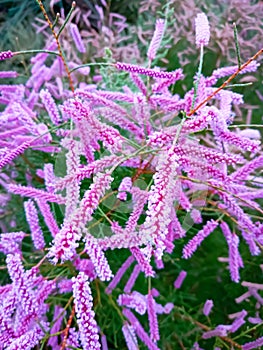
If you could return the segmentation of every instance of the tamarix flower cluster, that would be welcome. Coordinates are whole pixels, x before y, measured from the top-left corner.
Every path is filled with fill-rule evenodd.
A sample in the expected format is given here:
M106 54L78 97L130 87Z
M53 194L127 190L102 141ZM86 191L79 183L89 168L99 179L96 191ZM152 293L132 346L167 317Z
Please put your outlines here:
M165 18L157 19L152 39L149 43L144 65L116 61L111 57L102 62L90 62L97 68L89 70L85 55L88 49L76 24L64 22L68 25L77 51L73 53L78 58L71 71L58 41L65 34L51 23L41 1L37 1L53 33L44 50L30 60L30 76L23 84L14 82L20 74L2 74L3 78L15 80L10 84L0 83L0 151L2 216L0 246L6 272L0 288L0 350L53 349L176 349L217 349L236 348L248 350L263 346L258 329L262 323L262 284L242 280L242 270L249 268L248 250L252 260L261 254L263 242L262 180L263 154L259 138L252 127L247 126L245 135L239 131L235 116L244 102L237 83L233 88L220 88L220 82L240 70L240 74L253 74L260 64L253 58L243 68L239 65L214 69L208 77L203 72L203 67L209 64L204 53L210 41L209 21L205 13L199 13L195 19L196 57L200 56L199 68L192 72L192 87L187 91L185 81L190 81L182 66L168 70L158 65L158 53L167 24ZM227 272L230 285L248 287L245 296L236 299L235 311L243 300L256 300L254 314L242 308L233 315L228 309L229 319L223 324L212 323L219 306L212 291L206 291L196 319L189 314L179 294L190 281L188 274L203 268L187 262L206 254L207 241L219 263L226 263L227 269L220 267L217 278L219 282ZM171 328L183 320L199 328L193 337L190 333L185 347L181 335L174 333L164 336L164 322L168 322ZM15 60L19 52L0 52L0 60ZM217 255L217 241L222 240L227 257ZM164 289L162 283L168 264L172 278ZM248 331L243 335L243 326L252 328L256 333ZM80 53L85 65L79 67ZM202 274L209 268L204 266Z

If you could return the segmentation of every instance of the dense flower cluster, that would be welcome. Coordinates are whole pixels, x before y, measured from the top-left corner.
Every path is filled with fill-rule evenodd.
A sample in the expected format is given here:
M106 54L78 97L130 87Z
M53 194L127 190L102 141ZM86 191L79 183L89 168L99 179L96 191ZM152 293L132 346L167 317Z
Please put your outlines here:
M17 232L1 225L0 251L6 255L6 267L12 282L0 288L0 349L31 349L42 341L55 349L68 346L89 349L107 349L106 336L96 323L94 309L101 307L101 285L109 281L105 291L115 308L123 309L119 313L123 322L122 330L128 349L138 349L138 337L150 349L157 349L161 337L157 315L168 314L174 309L173 303L162 305L157 302L160 293L148 283L148 292L143 294L137 290L136 282L144 275L150 282L164 266L167 256L177 249L177 241L182 245L182 258L189 259L205 239L212 239L221 229L229 252L227 260L232 281L238 283L241 278L239 269L245 267L239 248L240 239L245 241L252 255L259 255L263 242L263 218L250 212L263 214L258 200L263 198L262 183L256 173L263 163L260 142L230 129L234 108L243 103L242 95L226 90L216 91L217 80L235 72L236 67L219 68L205 78L200 67L194 82L195 86L182 96L173 93L184 76L181 67L169 72L159 67L151 67L164 34L166 21L159 18L147 52L148 66L111 61L108 68L116 79L122 70L125 86L113 88L101 73L98 80L104 83L96 85L87 80L79 82L73 72L70 76L73 82L70 92L63 84L67 74L66 56L55 58L52 64L46 62L47 52L40 53L32 59L31 76L24 84L0 85L0 101L4 106L0 116L0 168L6 168L7 174L0 177L6 196L1 199L6 209L15 194L24 204L24 210L34 248L32 254L22 248L28 236L15 221L16 213L12 213L14 222L7 227L18 227ZM246 323L247 311L243 309L238 315L234 315L232 324L207 328L199 338L226 337L238 330ZM210 37L209 23L205 13L200 13L196 19L196 44L202 55ZM22 158L34 171L25 173L23 180L13 169L23 167L16 159L29 150L35 154L44 154L41 166L32 164L25 153ZM70 33L79 53L86 53L86 48L76 24L70 23ZM111 264L111 249L117 256L121 249L125 251L126 259L114 275ZM248 291L244 298L254 298L262 305L261 286L247 283ZM73 297L68 304L55 303L49 296L72 293ZM148 315L149 334L145 331L135 314ZM178 291L188 273L182 269L173 286ZM133 268L122 292L117 287L133 263ZM213 307L213 300L208 299L203 306L203 314L208 317ZM247 350L262 345L262 337L244 345ZM243 72L254 72L259 64L253 60ZM0 52L0 60L13 57L13 52ZM47 44L47 50L56 50L56 42ZM209 96L210 100L199 108L193 109ZM258 324L260 318L258 314L250 320ZM53 315L53 322L48 324L46 315ZM97 298L92 297L93 279ZM69 321L64 324L65 314ZM200 348L196 342L193 348Z
M93 301L89 284L87 276L86 277L84 273L80 272L76 278L73 278L73 293L75 300L76 310L81 340L82 345L84 350L91 350L100 349L101 347L99 342L98 329L96 322L94 318L95 314L92 309Z

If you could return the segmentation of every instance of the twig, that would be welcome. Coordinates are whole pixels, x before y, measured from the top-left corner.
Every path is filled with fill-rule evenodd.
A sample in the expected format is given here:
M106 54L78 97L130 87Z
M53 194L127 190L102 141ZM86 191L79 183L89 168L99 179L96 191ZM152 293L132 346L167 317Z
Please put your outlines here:
M260 56L263 52L263 48L262 48L253 56L246 62L238 68L236 72L231 75L224 83L211 94L199 104L191 111L189 113L187 116L189 117L193 115L199 109L204 105L211 99L220 91L226 87L242 70L246 68L249 64Z
M69 318L65 329L64 331L64 335L60 350L64 350L65 349L67 344L66 345L67 340L70 327L75 313L75 305L73 304L72 310Z
M41 0L36 0L45 18L45 19L49 26L56 41L59 53L59 55L61 58L67 74L69 81L70 88L73 93L74 93L74 86L69 69L64 56L62 50L59 40L58 36L55 31L52 23L49 18L47 13L43 5Z

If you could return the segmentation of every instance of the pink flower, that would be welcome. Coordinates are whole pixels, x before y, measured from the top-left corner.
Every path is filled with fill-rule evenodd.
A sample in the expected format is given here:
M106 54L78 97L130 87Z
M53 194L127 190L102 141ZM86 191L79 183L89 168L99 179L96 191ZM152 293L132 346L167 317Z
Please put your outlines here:
M239 237L235 234L231 232L228 226L225 222L222 222L220 226L228 244L229 250L229 266L231 278L234 282L238 283L240 279L239 271L239 267L241 267L241 263L240 258L241 258L238 251Z
M177 72L166 72L160 71L156 69L145 68L140 66L130 64L126 63L117 62L115 65L115 67L119 70L123 70L129 72L136 73L152 77L157 78L165 79L169 79L172 80Z
M147 307L148 311L148 316L150 329L150 333L151 339L155 342L159 340L160 339L158 323L157 315L156 310L156 303L153 297L151 292L150 292L147 299L148 303Z
M22 154L26 149L30 147L32 142L31 141L27 141L25 142L11 151L7 153L7 154L0 159L0 169L9 163L18 156Z
M128 324L129 323L124 323L126 324L122 327L122 331L127 345L128 350L138 350L138 344L137 340L133 326Z
M58 108L49 91L44 89L40 91L39 95L46 109L51 120L55 125L59 125L61 121L61 117L59 114Z
M215 229L218 225L218 222L212 219L205 224L202 230L199 231L187 244L183 249L183 257L187 259L188 258L190 258L192 254L196 251L197 248L208 235L215 230Z
M161 43L165 28L165 20L161 19L157 19L156 22L155 30L150 44L148 49L147 56L148 57L151 62L156 56L157 51Z
M10 78L14 78L18 77L18 73L15 71L0 71L0 79Z
M79 31L77 25L76 25L72 23L70 25L70 32L76 46L79 52L84 53L86 52L86 49L84 43L82 39Z
M33 293L30 289L29 286L22 263L21 258L19 254L13 254L15 255L8 254L6 260L8 271L14 287L14 291L18 299L21 304L24 311L24 315L29 315L33 313L38 311L39 306L36 301L35 297Z
M111 294L113 289L117 286L121 279L124 274L134 261L134 257L132 256L131 256L127 258L121 266L108 286L107 285L106 292L107 294Z
M249 350L258 348L262 346L263 346L263 337L261 337L251 342L245 343L242 348L244 349L242 350Z
M58 204L64 204L65 202L65 198L57 194L48 193L48 192L28 186L24 186L20 185L10 184L8 187L8 191L12 193L31 198L45 200L43 201L55 202Z
M146 346L147 346L149 350L159 350L159 349L156 344L152 341L141 325L139 321L129 309L124 309L123 312L124 315L128 320L133 327L135 331L138 336Z
M99 278L103 281L109 281L113 276L107 260L96 239L94 238L85 230L85 239L86 243L85 245L85 249L89 256L95 268L95 270Z
M177 289L179 289L181 286L187 274L187 272L183 270L182 270L178 276L174 283L174 287Z
M209 23L207 17L204 13L199 13L196 18L195 20L196 36L196 43L197 47L198 47L202 46L200 45L207 46L209 41L210 36L210 32Z
M41 228L39 224L38 214L35 206L32 200L27 200L29 201L24 202L25 213L27 221L29 225L33 242L36 249L44 249L45 245L45 243L43 233Z
M144 315L146 311L147 307L146 305L146 301L145 297L141 294L135 291L130 294L120 294L117 301L120 306L126 306L126 307L134 309L135 311L141 315Z
M72 277L73 287L73 294L75 302L77 321L79 328L81 342L84 350L96 350L102 348L99 342L98 327L94 317L96 316L93 310L93 300L87 276L82 272L80 272L77 277Z
M132 187L132 179L129 177L124 177L121 182L119 186L118 191L117 198L124 201L127 199L127 192L130 192Z
M131 292L131 290L141 271L140 265L136 264L124 288L124 292L127 294Z
M213 301L211 300L206 300L206 301L203 308L203 314L206 316L208 316L210 313L213 307Z
M168 226L171 221L171 210L174 199L175 199L174 190L176 183L176 169L178 165L176 161L176 156L168 153L166 154L163 153L159 158L159 162L157 166L157 170L153 177L154 179L154 183L151 187L148 202L148 207L146 219L140 232L141 237L147 240L151 244L155 246L158 251L158 261L161 257L165 248L165 242L168 231Z

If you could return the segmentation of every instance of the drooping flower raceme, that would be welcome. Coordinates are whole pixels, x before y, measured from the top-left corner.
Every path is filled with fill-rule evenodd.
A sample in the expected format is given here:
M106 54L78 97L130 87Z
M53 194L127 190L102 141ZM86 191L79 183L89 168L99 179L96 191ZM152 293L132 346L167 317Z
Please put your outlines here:
M101 348L99 341L98 328L97 324L95 320L95 314L93 310L93 300L87 276L82 272L80 272L77 277L72 278L73 284L73 294L75 302L76 311L77 317L77 322L79 327L81 342L84 350L96 350Z
M187 244L183 249L183 257L187 259L188 258L195 252L197 248L202 242L211 232L215 230L219 223L218 222L214 220L209 220L211 221L208 221L201 231L198 232Z
M55 264L60 258L63 261L70 259L76 254L76 249L82 236L82 231L85 227L86 223L92 219L92 215L94 211L97 207L100 199L108 188L110 187L110 184L113 180L109 173L104 174L100 173L95 177L94 182L90 187L90 189L85 192L84 196L80 202L79 205L69 217L67 217L63 226L59 233L55 236L54 243L49 252L49 256Z
M151 244L155 245L156 249L156 253L159 259L161 258L165 247L165 242L168 231L168 226L171 220L170 216L171 212L171 208L175 197L173 193L173 188L175 187L176 179L176 169L178 165L176 161L176 156L171 154L164 154L159 158L159 163L157 167L157 171L154 176L154 183L150 190L148 202L148 207L146 220L140 233L143 240L147 241Z
M35 247L37 249L42 249L45 247L45 243L42 230L39 224L39 221L37 211L32 200L30 200L26 202L25 201L24 205L26 217L28 223L30 227L32 239Z

